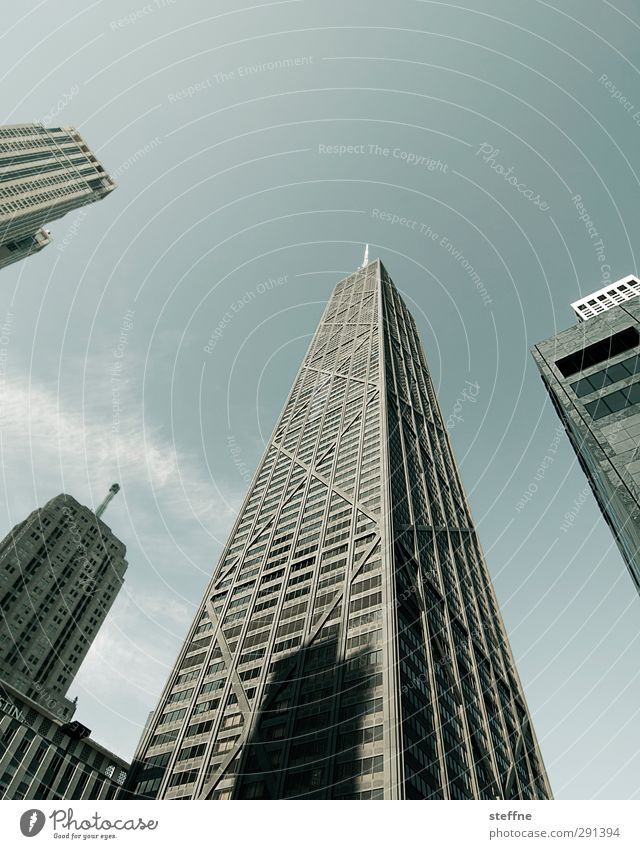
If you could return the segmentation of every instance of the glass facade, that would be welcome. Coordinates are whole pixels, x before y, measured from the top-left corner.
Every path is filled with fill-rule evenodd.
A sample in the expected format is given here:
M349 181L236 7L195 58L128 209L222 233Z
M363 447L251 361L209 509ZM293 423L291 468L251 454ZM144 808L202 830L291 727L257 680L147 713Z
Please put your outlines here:
M139 746L128 787L130 794L164 798L331 798L384 799L549 798L550 791L524 699L412 316L379 260L340 281L332 295L180 655Z

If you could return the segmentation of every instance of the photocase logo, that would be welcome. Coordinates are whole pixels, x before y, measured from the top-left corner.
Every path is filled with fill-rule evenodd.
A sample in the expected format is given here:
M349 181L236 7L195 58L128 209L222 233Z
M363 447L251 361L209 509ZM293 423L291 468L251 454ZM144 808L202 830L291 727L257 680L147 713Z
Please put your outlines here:
M73 808L54 809L49 815L53 832L56 838L82 839L116 837L112 832L155 830L159 824L158 820L151 819L145 820L141 817L135 818L109 820L104 818L97 812L87 818L79 820L75 818ZM44 827L47 818L44 812L38 809L29 809L22 814L20 821L20 829L24 837L33 837L40 833Z
M26 837L33 837L40 833L44 826L46 819L44 812L38 809L29 809L21 816L20 823L20 827L22 834Z

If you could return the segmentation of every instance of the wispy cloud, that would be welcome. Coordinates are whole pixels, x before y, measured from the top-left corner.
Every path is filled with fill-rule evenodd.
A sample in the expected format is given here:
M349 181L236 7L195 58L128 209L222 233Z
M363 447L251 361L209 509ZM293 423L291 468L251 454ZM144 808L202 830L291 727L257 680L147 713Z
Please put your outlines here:
M97 404L59 394L45 386L12 379L3 385L1 429L3 469L17 471L25 484L31 478L36 493L52 487L82 495L88 489L98 503L112 480L117 480L140 496L143 489L148 504L154 503L163 516L175 519L194 519L216 538L226 531L242 496L241 490L222 487L207 477L205 465L165 437L161 429L143 424L141 402L121 402L116 431L112 425L112 421Z
M95 640L74 686L91 692L95 698L109 702L114 685L121 691L125 689L152 701L156 698L169 672L179 645L184 637L195 610L191 605L152 593L144 605L148 616L141 617L139 606L126 594L117 602ZM163 628L153 628L154 618L163 617Z
M153 708L186 632L219 550L236 513L246 484L240 480L234 487L210 479L205 462L172 441L161 427L145 425L141 404L123 387L117 432L112 431L111 400L94 382L90 391L57 392L55 388L14 376L0 387L0 443L5 507L4 524L8 528L57 492L67 491L89 506L101 500L110 482L119 480L124 490L109 522L128 547L129 570L124 585L70 691L79 696L78 718L93 727L95 739L123 754L131 754L149 710ZM122 503L127 511L123 521Z

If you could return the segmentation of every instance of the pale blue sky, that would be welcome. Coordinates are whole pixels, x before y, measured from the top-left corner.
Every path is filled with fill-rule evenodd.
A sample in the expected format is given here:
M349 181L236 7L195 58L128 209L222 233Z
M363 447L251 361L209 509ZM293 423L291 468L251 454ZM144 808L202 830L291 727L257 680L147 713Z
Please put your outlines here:
M639 55L640 13L632 0L480 0L474 3L307 0L245 4L183 0L27 2L3 10L1 123L35 120L77 126L120 186L107 200L52 224L53 244L37 256L0 274L0 321L11 323L3 385L1 533L63 488L85 503L99 503L112 480L123 486L105 518L129 548L126 584L70 693L79 697L78 719L92 727L96 740L130 757L148 712L154 705L329 294L336 282L361 262L364 241L383 260L418 321L445 417L451 414L468 381L479 384L476 401L464 400L451 434L557 798L640 798L639 600L542 387L527 348L574 322L568 302L607 283L637 270L640 115ZM579 194L603 240L600 258L575 207ZM538 492L521 510L517 504L533 481ZM500 172L511 167L521 192ZM567 531L560 527L569 511L577 512Z

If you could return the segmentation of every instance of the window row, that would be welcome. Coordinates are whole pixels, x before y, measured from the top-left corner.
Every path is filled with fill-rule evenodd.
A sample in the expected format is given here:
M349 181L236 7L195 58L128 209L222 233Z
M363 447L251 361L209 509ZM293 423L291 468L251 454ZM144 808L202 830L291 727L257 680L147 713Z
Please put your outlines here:
M580 380L572 384L571 387L578 397L582 397L593 392L634 375L640 373L640 355L636 355L616 364L610 365L606 368Z
M612 413L621 411L627 407L640 403L640 381L629 386L611 393L589 403L585 404L585 408L594 420L597 420Z

